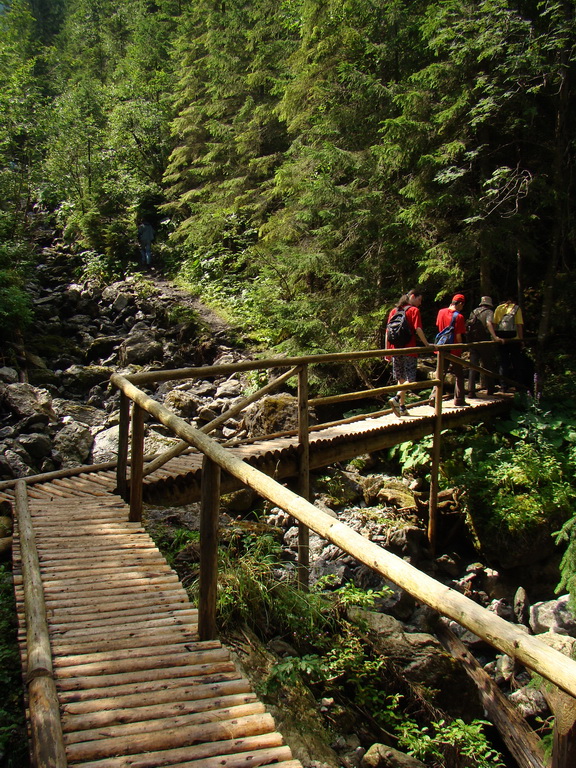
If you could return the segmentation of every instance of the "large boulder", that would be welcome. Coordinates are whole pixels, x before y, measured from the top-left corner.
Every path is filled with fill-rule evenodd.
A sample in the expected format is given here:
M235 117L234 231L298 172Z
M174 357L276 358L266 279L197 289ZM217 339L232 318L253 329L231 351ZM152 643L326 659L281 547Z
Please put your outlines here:
M286 393L267 396L247 407L243 417L243 426L250 437L298 429L298 401L296 397Z
M134 330L138 326L134 326L129 336L122 344L119 351L120 361L122 365L143 365L154 362L163 362L163 347L161 343L155 339L154 335L150 329L142 329Z
M118 452L119 432L119 425L99 431L94 437L91 455L91 461L96 464L103 463L116 460Z
M109 381L111 373L111 369L98 365L89 365L85 366L79 365L73 365L63 372L63 383L67 390L73 394L84 395L90 391L95 386Z
M71 422L64 425L56 435L54 439L54 455L64 468L73 467L86 463L89 457L93 442L93 437L90 430L86 425L75 422Z
M412 633L405 632L401 623L384 614L368 611L356 607L349 609L349 616L355 621L365 622L370 631L371 643L376 651L390 662L406 680L429 691L436 691L433 703L453 717L461 717L465 720L482 716L482 709L476 688L462 667L451 655L447 653L436 638L429 634L420 632ZM455 697L453 691L458 691L459 695Z
M9 411L16 417L21 419L38 414L43 414L48 415L51 419L55 417L52 407L52 396L44 389L38 388L26 383L13 383L5 386L0 389L0 395Z
M380 743L376 743L371 746L364 756L361 763L362 768L426 768L425 764L419 760L396 749Z
M530 626L534 634L539 634L549 632L576 637L576 618L571 610L569 606L569 595L564 595L557 599L535 603L530 607Z

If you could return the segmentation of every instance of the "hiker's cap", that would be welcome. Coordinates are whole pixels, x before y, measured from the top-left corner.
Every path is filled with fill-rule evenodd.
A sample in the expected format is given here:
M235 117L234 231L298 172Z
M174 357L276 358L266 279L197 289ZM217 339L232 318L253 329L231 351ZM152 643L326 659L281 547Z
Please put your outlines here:
M464 303L465 301L465 297L463 294L459 293L453 296L452 301L453 304L458 303Z
M491 297L487 296L482 296L484 297L481 297L480 305L483 306L493 307L493 303Z

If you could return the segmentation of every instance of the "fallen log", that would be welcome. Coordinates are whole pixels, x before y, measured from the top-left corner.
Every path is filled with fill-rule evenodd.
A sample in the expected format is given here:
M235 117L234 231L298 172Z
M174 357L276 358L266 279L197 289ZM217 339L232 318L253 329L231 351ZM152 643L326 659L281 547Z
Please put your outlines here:
M481 702L491 721L497 728L504 742L520 768L545 768L546 764L541 740L526 722L464 645L443 621L438 621L435 631L438 638L443 645L455 658L461 662L466 672L477 685Z

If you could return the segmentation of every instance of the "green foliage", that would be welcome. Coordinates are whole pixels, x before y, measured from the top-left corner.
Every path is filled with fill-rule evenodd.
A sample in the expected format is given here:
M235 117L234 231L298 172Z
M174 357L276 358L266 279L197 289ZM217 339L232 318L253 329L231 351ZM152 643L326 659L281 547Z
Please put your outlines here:
M392 594L392 590L388 586L376 591L371 589L365 590L357 587L350 583L348 583L343 586L331 592L331 598L334 598L334 604L337 609L344 609L349 606L357 606L366 609L373 608L377 599L385 599ZM320 579L314 586L313 591L320 593L327 589L331 589L338 578L329 574Z
M25 768L28 764L28 743L24 718L24 706L21 696L21 682L20 659L17 641L16 612L14 602L11 574L4 566L0 566L0 692L1 696L0 715L0 759L4 768Z
M168 313L168 318L169 322L174 324L183 323L191 323L199 325L200 323L200 318L198 312L191 307L187 305L175 303L170 306Z
M416 442L411 441L399 444L390 449L389 454L391 458L398 462L402 473L413 474L422 474L429 476L431 464L431 452L433 439L432 436L427 436Z
M218 622L223 632L244 624L262 635L269 633L278 634L290 637L292 642L304 647L327 631L334 622L334 617L329 604L319 596L308 596L289 581L278 581L273 567L279 563L282 547L274 537L266 534L254 537L238 533L219 551L220 572L217 602ZM196 596L198 586L197 582L190 587L191 596Z
M572 448L576 434L574 430L575 423L569 409L545 409L533 403L527 410L513 412L511 420L498 423L499 436L482 436L466 449L462 456L464 468L461 474L454 474L466 489L468 509L476 521L480 521L496 534L521 533L528 535L539 527L562 525L572 513L576 496L574 488L575 454Z
M479 719L467 724L459 718L449 723L443 720L431 723L430 727L422 726L413 721L408 721L400 726L400 745L416 758L423 761L432 768L443 768L446 764L446 760L456 754L460 758L456 764L466 768L504 768L503 756L489 744L483 731L483 726L490 724Z

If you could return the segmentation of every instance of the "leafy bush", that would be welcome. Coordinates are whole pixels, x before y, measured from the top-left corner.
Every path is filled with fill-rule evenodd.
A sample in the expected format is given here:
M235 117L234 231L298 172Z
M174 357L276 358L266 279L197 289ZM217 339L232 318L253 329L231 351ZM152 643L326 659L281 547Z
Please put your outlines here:
M503 756L490 746L483 731L483 726L490 724L484 721L476 720L471 723L466 723L459 718L450 723L440 720L432 723L430 727L423 727L410 720L400 726L400 745L416 758L425 761L432 768L444 768L447 757L451 756L450 764L455 764L464 768L504 768ZM461 758L454 762L454 754Z

